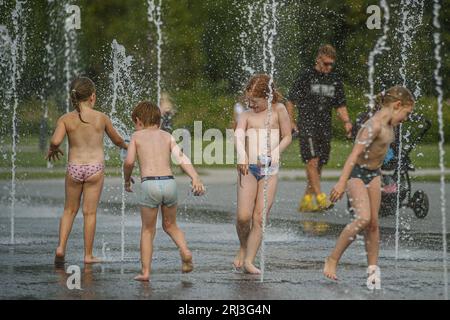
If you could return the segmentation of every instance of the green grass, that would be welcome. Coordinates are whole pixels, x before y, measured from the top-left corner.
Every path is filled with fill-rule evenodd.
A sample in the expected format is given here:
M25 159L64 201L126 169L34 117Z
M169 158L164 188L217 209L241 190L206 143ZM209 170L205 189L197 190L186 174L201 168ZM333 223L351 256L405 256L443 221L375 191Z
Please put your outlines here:
M28 137L21 140L18 146L18 151L15 165L19 168L46 168L47 164L45 157L45 152L39 151L37 147L38 139L35 137ZM439 152L437 144L424 144L418 146L411 154L411 160L417 169L434 168L439 168ZM341 169L353 146L351 142L334 140L332 146L330 160L326 167L328 169ZM299 154L299 146L298 139L294 139L292 143L282 155L282 166L285 168L302 168L304 167ZM121 168L121 162L118 147L106 151L110 158L106 162L107 167L112 168ZM11 167L10 151L0 157L0 168L7 169ZM234 167L234 165L220 164L198 164L197 167L202 168L221 168ZM450 145L445 145L445 167L450 168ZM66 164L65 157L53 164L55 169L64 168ZM207 146L210 142L203 142L203 147ZM65 150L64 144L60 149ZM192 149L195 144L192 143Z

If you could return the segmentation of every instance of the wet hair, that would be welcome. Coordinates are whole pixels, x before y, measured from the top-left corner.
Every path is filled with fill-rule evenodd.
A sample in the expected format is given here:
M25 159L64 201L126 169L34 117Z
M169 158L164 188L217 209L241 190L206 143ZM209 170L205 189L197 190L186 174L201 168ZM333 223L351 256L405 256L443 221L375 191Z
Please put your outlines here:
M367 111L359 114L356 119L355 124L352 129L352 134L355 139L358 132L363 124L367 121L377 112L381 110L381 108L386 107L391 103L397 101L401 101L402 105L403 106L410 103L414 104L415 100L413 94L406 88L402 86L394 86L385 91L379 93L376 97L374 106Z
M269 85L271 77L266 74L258 74L251 77L244 91L247 94L249 94L254 97L259 98L269 99L271 92L273 96L272 103L277 103L281 102L283 98L276 88L274 83L272 80L271 86L271 90L269 89Z
M80 103L88 100L91 96L96 90L94 82L90 79L86 77L78 77L71 82L70 89L70 96L71 102L73 106L78 113L80 121L84 123L89 123L82 119L81 114Z
M385 91L378 94L375 99L375 109L378 110L396 101L400 101L402 105L413 104L415 103L415 99L412 93L406 88L402 86L397 85L392 87Z
M323 55L335 60L336 58L336 50L332 45L328 44L324 45L322 45L318 50L317 56L319 57L319 56Z
M149 101L140 101L136 106L132 112L132 115L131 115L133 122L137 123L137 118L143 122L144 126L156 125L160 126L161 118L161 111L156 105Z

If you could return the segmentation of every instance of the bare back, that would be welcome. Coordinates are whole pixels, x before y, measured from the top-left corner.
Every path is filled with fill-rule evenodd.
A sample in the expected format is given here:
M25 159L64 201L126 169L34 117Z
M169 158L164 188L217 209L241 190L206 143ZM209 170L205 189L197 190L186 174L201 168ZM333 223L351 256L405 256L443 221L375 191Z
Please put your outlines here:
M68 158L69 162L79 164L102 163L104 162L104 151L103 142L107 119L106 115L96 110L86 108L83 110L82 115L83 120L88 123L83 123L79 118L78 112L71 112L61 117L61 120L64 124L68 138L69 144L69 154Z
M137 158L139 162L141 177L154 176L167 176L173 174L170 166L171 156L171 144L172 136L163 130L151 128L147 128L136 132L135 132L132 139L136 148Z

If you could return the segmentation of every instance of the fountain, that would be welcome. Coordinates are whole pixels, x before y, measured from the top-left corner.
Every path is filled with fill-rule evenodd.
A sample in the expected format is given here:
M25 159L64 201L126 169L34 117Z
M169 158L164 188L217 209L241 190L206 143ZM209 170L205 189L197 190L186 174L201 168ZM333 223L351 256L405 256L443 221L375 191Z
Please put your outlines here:
M0 291L0 298L23 297L52 298L59 289L52 288L52 281L47 268L40 267L49 263L49 253L57 235L55 228L57 209L64 199L61 187L62 179L41 181L30 179L19 184L17 164L24 171L22 159L32 167L38 167L26 153L35 149L34 135L22 151L22 141L19 145L19 136L26 138L18 125L27 125L31 118L33 126L42 118L41 137L46 132L45 125L53 112L48 93L59 83L64 87L64 110L70 111L70 102L67 96L70 82L78 72L84 55L78 53L78 35L71 22L72 17L66 18L69 1L46 0L40 9L46 8L36 24L43 23L38 29L46 32L30 34L35 37L28 39L26 29L27 17L38 17L37 11L30 15L31 1L8 1L12 4L2 17L8 16L8 22L0 26L0 101L2 112L0 119L2 125L0 138L2 155L9 179L0 186L2 203L0 209L7 216L1 216L0 231L7 232L7 242L14 245L12 250L4 250L1 257L5 273L3 279L6 289ZM407 224L400 212L400 200L396 209L395 260L386 258L394 255L393 246L387 245L381 259L392 289L383 291L381 298L389 299L394 296L418 298L422 293L426 298L435 296L448 298L447 234L446 199L444 132L445 127L443 95L445 69L443 62L441 25L439 21L441 5L439 0L433 0L434 54L436 65L434 72L435 88L437 95L437 119L439 126L439 165L440 183L430 185L437 195L440 186L440 202L435 198L432 204L434 216L440 210L438 237L439 249L435 251L435 238L431 239L433 230L420 229L425 240L423 244L418 235L413 244L421 247L410 251L405 259L403 252L410 250L403 239L403 230L407 230ZM284 211L293 210L291 205L297 191L290 187L292 182L286 181L280 184L285 194L277 198L279 205L284 207L271 220L272 224L268 227L268 184L270 176L266 174L263 187L262 230L260 257L261 274L259 279L267 290L263 293L248 288L246 278L240 278L236 287L250 298L268 298L263 295L272 292L273 284L280 290L294 284L304 286L307 290L293 290L297 292L318 288L321 294L312 298L332 298L336 292L322 291L320 282L298 282L291 279L321 273L316 263L331 240L327 237L304 237L303 232L298 232L298 215L283 216ZM108 71L102 73L101 66L89 67L98 84L99 97L107 97L107 102L103 108L110 117L114 126L123 137L130 137L132 126L130 116L133 106L144 96L151 97L161 106L164 99L163 89L170 80L162 80L162 63L164 39L163 30L172 25L172 15L162 22L162 0L148 0L142 2L141 7L146 9L148 23L156 38L152 41L154 68L149 65L150 60L147 54L142 57L132 53L112 37L107 40ZM217 270L216 266L226 259L230 244L236 241L228 216L209 211L209 207L221 207L223 201L223 213L235 210L231 200L235 191L228 177L221 182L222 176L214 176L214 188L208 197L195 197L190 190L186 199L178 204L180 213L187 212L188 204L196 207L195 216L183 217L182 224L187 221L186 232L192 239L193 248L207 252L208 256L202 263L205 272L198 272L195 277L196 286L182 282L183 294L187 293L187 298L197 298L214 292L210 290L198 290L204 283L212 284L220 296L222 287L229 286L230 276L225 264L222 270ZM291 47L303 47L296 39L291 38L291 25L285 28L282 12L283 4L276 0L261 0L252 2L235 2L242 10L244 27L239 31L235 40L240 39L242 64L239 69L241 76L247 78L257 72L266 72L270 77L269 87L271 91L274 78L279 75L282 82L286 75L280 67L287 61L285 69L292 68L289 54L277 54L285 49L276 45L285 31ZM378 84L383 77L379 63L389 54L395 54L390 41L393 34L398 37L393 43L397 43L401 53L398 61L401 65L399 78L419 97L426 84L416 81L413 64L415 37L424 33L419 30L424 12L424 0L401 0L401 7L389 6L388 0L380 0L379 4L384 10L382 34L377 37L368 58L368 106L372 109ZM115 183L108 194L118 200L103 204L105 212L114 210L114 215L104 215L99 220L102 229L99 247L104 261L138 262L128 257L138 257L138 244L131 246L129 242L138 237L138 219L130 219L125 210L132 211L126 204L127 196L122 183L117 183L118 179L107 177L106 184ZM156 244L161 252L168 252L167 258L155 259L159 265L155 270L155 279L164 286L177 287L178 278L170 280L165 279L166 274L177 274L172 262L179 258L165 239L159 239ZM98 293L97 298L135 297L135 286L124 287L120 290L110 290L113 286L94 277L96 284L90 291ZM129 268L138 268L136 264L119 263L102 266L102 277L126 282L130 280ZM270 92L265 126L267 143L262 154L267 155L270 150L270 123L273 116L272 110L273 92ZM35 74L33 62L45 64L44 69L40 66L35 70L42 70L42 82L35 87L26 87L22 79ZM345 298L372 298L356 283L353 291L345 290ZM30 52L43 53L25 66L25 40L32 44ZM277 276L267 273L268 248L272 259L277 259ZM72 233L77 250L82 247L83 234L78 230ZM298 251L302 249L313 247L319 249L314 253L301 250L300 262L293 260L291 253ZM17 235L26 234L30 237L47 237L45 241L24 242ZM40 100L34 108L35 114L28 115L28 106L33 102L36 92ZM348 273L359 270L361 266L357 264L348 264L344 272ZM402 281L396 281L392 273L394 269L404 271ZM15 283L25 272L26 291ZM323 226L313 226L316 232L322 228L329 236L332 231L322 220ZM152 298L167 298L167 291L156 290ZM143 74L141 70L155 70L151 75L151 87ZM105 158L114 153L112 144L106 137L105 144L108 149ZM64 286L60 291L63 298L74 298ZM397 8L399 11L398 28L393 27ZM23 250L14 250L18 244L30 246ZM123 181L124 176L119 163L115 163ZM400 142L404 145L408 143L408 132ZM381 227L390 226L391 220L385 219ZM292 298L294 293L288 291L282 297ZM265 162L262 168L268 174L269 163ZM362 257L350 251L351 259ZM177 297L178 292L172 291L168 298ZM186 102L173 95L181 105ZM170 265L162 275L158 271ZM75 260L71 251L67 258ZM186 91L189 97L189 87L180 89ZM304 5L295 4L301 11ZM432 227L436 226L435 221L429 221ZM231 47L227 41L224 50ZM227 92L228 97L230 102L232 94ZM318 217L327 221L328 216ZM66 22L62 29L62 18ZM442 267L444 285L442 289ZM209 273L215 274L213 281ZM441 230L443 250L441 250ZM315 25L318 20L311 19ZM288 223L293 227L285 228ZM401 130L406 131L406 124ZM403 183L398 179L398 186ZM109 76L105 82L104 75ZM205 234L211 238L204 239Z
M74 13L65 18L64 29L64 71L65 79L66 101L66 112L70 111L71 104L70 93L70 86L71 82L75 76L77 76L79 72L78 67L79 63L78 58L79 55L78 50L78 45L77 32L76 27L74 23ZM70 0L66 0L64 3L64 12L70 13ZM66 161L68 158L68 150L69 146L67 141L66 146Z
M16 168L18 132L17 127L17 113L19 105L19 98L18 91L21 78L23 71L23 66L26 59L25 51L26 37L26 18L24 13L25 9L26 1L21 1L17 0L11 15L12 21L12 30L11 34L5 26L0 26L0 32L2 44L0 60L3 66L5 63L10 78L6 79L7 85L6 96L7 100L6 104L12 103L12 115L11 119L12 129L11 140L12 138L11 159L11 178L10 201L10 244L15 244L15 216L16 194ZM5 108L8 112L11 107L6 105Z
M109 77L112 94L111 103L111 108L109 115L114 126L122 137L129 141L129 129L131 126L130 120L127 121L130 117L132 105L137 101L138 90L133 80L131 66L132 68L133 57L126 55L125 47L121 45L114 39L111 46L111 58L113 67ZM125 211L126 207L125 202L126 197L124 186L122 182L121 192L121 261L125 260ZM105 138L105 143L108 148L113 147L112 141ZM122 181L124 180L124 174L122 169L121 174ZM124 154L121 159L124 160ZM117 111L120 107L120 112Z
M48 0L47 2L50 7L49 13L50 19L50 29L44 43L46 54L43 61L48 67L43 76L43 83L38 94L42 104L43 113L40 126L39 145L39 149L44 152L46 151L48 139L48 96L49 90L56 80L56 60L57 58L55 46L56 41L55 36L58 30L58 19L57 21L53 0ZM47 168L51 168L53 164L49 161L47 161Z
M243 77L245 80L256 72L254 67L251 64L252 58L253 58L247 50L251 45L251 33L255 27L253 23L253 19L255 11L255 4L249 4L242 10L246 10L247 18L246 23L248 24L244 27L249 27L250 31L242 30L239 37L240 38L241 46L242 62L241 69L245 76ZM236 2L235 5L239 5L239 2Z
M235 5L239 7L241 11L245 13L245 19L243 19L242 29L239 35L240 46L242 59L241 70L245 75L239 77L244 78L243 82L247 81L249 77L261 70L265 72L268 70L269 54L267 46L267 39L263 38L269 33L268 27L270 23L270 4L266 2L256 2L248 4L239 1L235 1ZM255 47L254 43L262 43L263 46Z
M157 77L156 81L157 93L157 105L160 106L161 100L161 75L162 55L162 51L163 39L161 25L162 27L161 6L162 0L147 0L148 8L147 14L149 23L153 23L155 25L158 39L156 43L157 53ZM154 2L157 1L157 4Z
M441 204L442 226L443 263L444 283L444 297L447 301L449 299L448 292L448 279L447 256L447 239L446 216L445 179L445 174L444 155L445 157L444 144L445 140L444 135L443 106L442 76L439 74L442 66L441 49L441 37L440 33L441 25L439 19L439 15L441 7L439 0L434 0L433 11L433 26L437 29L433 36L435 47L434 51L436 63L436 68L434 72L434 77L436 84L436 91L438 95L437 101L438 105L439 140L439 157L440 179L440 198Z
M11 54L11 44L12 42L7 27L3 25L0 25L0 86L1 90L0 92L2 101L6 101L10 100L9 85L10 78L2 76L11 73L10 68ZM1 123L0 133L0 138L1 152L4 160L8 159L7 158L7 152L5 147L5 138L8 133L7 128L9 125L8 113L9 107L8 103L2 103L2 108L4 108L4 112L0 115Z
M414 39L418 27L422 24L424 1L402 0L401 3L401 27L397 31L402 35L401 50L401 66L399 71L402 81L403 86L407 87L407 82L406 69ZM397 197L396 216L395 249L395 258L398 259L400 236L400 188L402 187L401 174L403 139L403 126L401 123L399 127L398 165L397 169L398 173L397 184L398 188ZM418 8L420 13L416 16L412 16L410 12ZM414 93L417 100L420 90L417 82L417 86ZM409 224L402 222L408 228Z
M380 0L380 5L383 9L384 13L384 18L383 35L379 37L373 49L369 54L368 67L369 94L367 95L369 99L369 107L372 112L375 105L374 83L375 61L375 57L382 54L386 50L390 49L386 44L387 39L389 30L389 26L390 16L389 6L385 0Z
M272 88L275 71L275 65L274 42L277 31L277 8L278 4L276 0L272 0L270 4L269 1L264 4L264 21L268 23L270 20L272 24L268 34L264 33L264 52L266 49L269 56L270 67L269 74L270 76L269 87L268 112L265 125L267 145L266 146L266 152L265 156L267 157L267 153L271 148L271 134L270 125L272 113L272 109L273 93ZM263 193L264 202L262 216L263 217L262 228L261 255L261 274L260 281L264 282L265 260L265 241L266 217L268 212L267 195L267 191L269 175L269 163L265 161L265 170ZM268 15L266 8L270 6L271 12L271 16ZM263 66L267 66L265 62ZM266 69L263 71L267 72Z

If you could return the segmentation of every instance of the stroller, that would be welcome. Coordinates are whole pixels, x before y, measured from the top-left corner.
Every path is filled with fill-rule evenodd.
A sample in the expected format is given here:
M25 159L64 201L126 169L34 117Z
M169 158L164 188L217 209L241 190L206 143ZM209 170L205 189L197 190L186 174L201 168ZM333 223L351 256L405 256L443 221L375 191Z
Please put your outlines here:
M396 130L395 136L395 140L389 148L382 167L382 187L380 211L380 216L388 216L396 213L398 199L399 201L399 208L407 207L412 209L417 218L423 219L427 216L429 209L429 200L427 194L422 190L416 190L412 196L411 179L408 173L416 170L410 159L410 153L423 138L431 126L431 121L420 115L410 115L409 120L414 121L419 129L417 132L413 133L408 132L403 135L402 143L401 162L400 167L398 162L399 158L398 153L400 142L399 130ZM368 111L358 115L354 126L353 135L354 138L364 122L368 119ZM351 212L350 200L348 201L348 207Z

